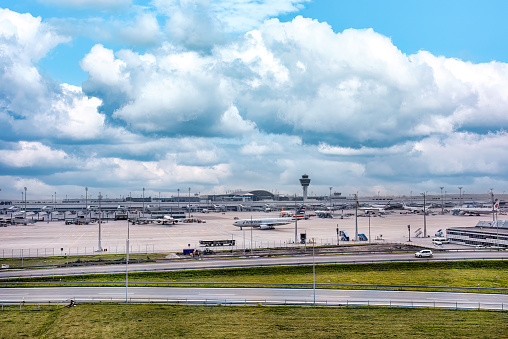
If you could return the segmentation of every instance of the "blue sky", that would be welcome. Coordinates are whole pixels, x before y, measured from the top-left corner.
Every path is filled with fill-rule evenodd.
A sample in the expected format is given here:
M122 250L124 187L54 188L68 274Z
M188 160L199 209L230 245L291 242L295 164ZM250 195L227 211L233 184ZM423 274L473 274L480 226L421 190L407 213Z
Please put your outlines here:
M80 196L85 187L114 196L140 193L143 186L152 194L173 195L177 189L191 187L193 192L216 193L238 189L266 189L289 194L300 193L298 178L306 172L313 179L310 192L327 194L329 186L342 193L401 195L419 191L438 192L442 185L452 193L461 185L468 192L485 193L492 187L498 194L508 189L507 161L508 44L505 1L414 1L196 0L29 0L0 1L0 119L4 130L0 139L0 185L2 198L16 198L25 186L33 198L46 199L57 190L59 195Z

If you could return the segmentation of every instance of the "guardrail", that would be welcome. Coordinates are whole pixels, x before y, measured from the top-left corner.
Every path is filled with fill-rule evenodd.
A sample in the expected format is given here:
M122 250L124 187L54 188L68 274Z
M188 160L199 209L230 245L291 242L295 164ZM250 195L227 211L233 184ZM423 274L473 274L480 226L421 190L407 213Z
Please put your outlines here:
M372 260L318 260L326 257L321 255L314 264L319 265L328 265L368 263L401 263L408 262L465 261L508 260L508 256L504 257L446 258L425 258L388 259ZM235 265L235 261L230 261L228 265L185 267L171 267L149 268L143 269L131 266L129 266L129 273L142 272L184 271L189 270L218 269L241 268L288 266L293 266L312 265L312 262L306 263L299 262L287 263L259 263ZM0 276L0 280L15 278L29 278L55 276L71 276L97 274L112 274L125 272L125 266L120 265L114 265L115 269L104 272L85 271L64 273L55 272L55 268L43 270L35 270L27 274L23 274L23 270L0 269L0 273L9 271L16 274L9 276ZM191 259L183 259L190 261L196 261ZM99 268L105 266L93 266ZM60 271L67 268L59 268Z
M339 288L346 289L350 288L357 289L400 289L437 290L458 290L480 292L491 292L508 293L508 288L470 287L444 286L401 285L365 284L342 284L316 283L315 286L322 289L333 288ZM275 283L221 282L129 282L129 287L172 287L176 286L193 287L205 286L254 287L276 286L280 288L311 288L315 285L312 283ZM0 281L0 287L9 286L63 286L92 286L96 285L105 286L125 286L125 282L78 282L62 282L58 281L46 282L4 282Z
M500 303L464 302L432 301L394 300L349 300L349 299L329 301L329 300L310 301L306 300L272 300L266 299L262 300L258 299L251 300L247 299L174 299L152 298L130 298L126 299L112 298L93 298L89 299L73 299L76 305L83 303L91 304L112 303L151 304L184 305L211 305L234 306L255 306L259 305L268 306L308 306L331 307L392 307L415 308L440 309L456 309L506 311L508 304ZM21 311L23 306L34 305L40 306L45 305L55 306L57 308L70 305L71 298L66 300L44 301L0 301L2 312L5 306L19 306Z

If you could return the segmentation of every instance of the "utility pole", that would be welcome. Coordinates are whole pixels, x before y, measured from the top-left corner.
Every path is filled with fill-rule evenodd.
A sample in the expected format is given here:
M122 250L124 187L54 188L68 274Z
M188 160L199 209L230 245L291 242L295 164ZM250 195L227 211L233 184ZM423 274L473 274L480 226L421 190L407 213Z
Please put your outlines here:
M24 187L24 201L25 199L24 204L25 202L24 206L25 204L24 211L24 215L25 223L27 222L26 217L26 209L27 197L26 193L27 195L26 191L27 193L27 187Z
M333 187L329 187L330 191L329 199L330 207L330 213L332 209L332 205L331 192Z
M424 238L427 238L426 220L426 194L425 192L420 195L423 195L424 201L423 206L424 222Z
M88 214L88 208L87 199L88 187L85 187L85 222L87 222Z
M144 202L145 204L145 188L143 187L142 189L143 193L142 197L143 203L142 214L144 218L145 205Z
M295 193L295 244L299 243L298 242L298 238L297 225L298 218L297 217L297 212L298 210L296 201L298 200L296 200L297 198Z
M444 208L443 195L443 191L444 187L440 187L441 193L441 209L442 209L441 213L443 216L444 212Z
M98 251L102 251L101 240L101 217L102 213L101 210L101 206L102 196L100 191L98 196L99 202L99 219L98 226L99 224L98 242Z
M355 194L355 241L358 241L358 194L359 193Z

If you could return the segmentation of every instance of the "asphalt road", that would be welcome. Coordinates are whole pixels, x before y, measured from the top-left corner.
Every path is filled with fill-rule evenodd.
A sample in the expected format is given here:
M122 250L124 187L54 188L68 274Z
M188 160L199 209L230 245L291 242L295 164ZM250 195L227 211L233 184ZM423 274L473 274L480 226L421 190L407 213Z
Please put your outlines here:
M158 271L179 270L225 268L271 266L312 264L313 260L317 264L334 264L357 263L408 261L445 260L508 260L508 253L503 251L497 252L492 252L488 251L482 252L477 251L471 252L438 252L434 254L433 258L415 258L413 253L367 254L349 254L318 256L302 256L286 257L252 258L227 259L213 260L182 260L158 263L131 264L128 266L129 272ZM4 270L0 271L0 279L27 277L91 274L121 273L125 272L125 265L104 265L102 266L87 266L29 270Z
M394 306L483 309L505 310L508 306L508 295L492 294L403 291L353 290L315 289L315 298L313 289L250 288L194 288L162 287L129 287L128 292L128 302L165 302L187 304L259 304L311 304L324 305ZM16 303L67 303L71 300L78 302L103 302L115 301L124 302L126 298L126 287L55 287L53 288L6 288L0 289L0 300L1 304Z

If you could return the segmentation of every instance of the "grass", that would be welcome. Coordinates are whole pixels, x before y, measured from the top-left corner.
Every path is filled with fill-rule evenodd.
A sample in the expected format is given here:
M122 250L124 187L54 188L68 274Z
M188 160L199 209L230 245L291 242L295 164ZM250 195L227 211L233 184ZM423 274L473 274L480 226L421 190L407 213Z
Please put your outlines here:
M93 262L123 260L125 261L126 254L109 254L99 253L101 254L76 256L76 255L67 257L67 256L36 257L29 257L21 258L17 257L13 258L6 258L0 259L0 264L6 264L12 267L36 268L42 266L63 265L78 261L89 261ZM162 253L133 253L128 255L130 260L141 260L149 258L155 260L163 259L168 254Z
M360 338L385 338L389 337L412 338L428 338L432 337L455 338L499 338L506 337L508 330L508 312L391 308L323 308L247 306L249 307L199 306L92 304L81 304L76 307L58 309L54 306L42 306L39 311L36 306L26 306L21 310L14 306L6 308L0 314L0 338L24 337L29 338L139 338L227 338L286 338L290 337L335 338L339 337Z
M401 263L379 263L332 265L316 265L316 284L356 284L438 286L500 288L508 288L508 261L466 261L464 262L423 262ZM289 266L285 267L271 267L201 270L129 273L129 282L202 282L215 283L218 287L221 283L234 283L239 287L246 283L259 283L269 286L274 283L312 283L312 266ZM117 282L121 283L125 281L125 274L98 275L66 276L60 277L62 282ZM34 281L39 282L60 281L59 277L47 277L45 278L17 279L9 281Z

